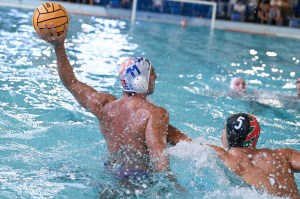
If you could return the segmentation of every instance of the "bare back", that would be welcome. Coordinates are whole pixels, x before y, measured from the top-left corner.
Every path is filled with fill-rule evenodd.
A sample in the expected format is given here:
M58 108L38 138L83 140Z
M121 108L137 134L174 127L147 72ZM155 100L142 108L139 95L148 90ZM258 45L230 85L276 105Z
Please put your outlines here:
M149 113L146 109L150 106L145 102L141 102L138 100L126 100L128 101L121 100L117 100L112 102L103 108L103 116L100 121L100 125L101 131L105 137L108 145L108 149L109 153L115 153L119 151L122 147L127 146L134 150L139 151L143 153L147 153L147 147L145 143L145 135L146 127L149 117Z
M291 158L292 156L292 150L288 149L280 149L276 150L266 149L235 148L233 148L227 152L223 149L213 146L213 147L217 152L220 158L222 158L227 166L243 179L247 184L253 185L258 189L267 191L269 194L282 197L287 197L298 198L299 194L296 183L294 177L294 173L295 169L293 167Z
M101 132L102 132L107 143L109 154L115 154L121 152L119 151L125 152L133 166L138 166L142 167L139 169L146 169L148 163L144 162L146 164L140 165L136 165L134 158L135 159L144 156L149 156L151 159L156 158L155 151L160 149L164 150L166 147L167 132L168 124L168 115L165 109L156 106L142 99L125 95L119 100L112 101L102 108L100 117L99 118ZM150 124L154 116L157 123L163 123L164 128L160 128L156 129L155 124ZM161 141L155 143L157 136ZM155 132L159 129L159 135ZM147 139L150 135L151 139ZM154 145L158 144L158 146Z
M150 62L142 58L135 61L144 60L145 65L143 71L143 76L147 76L148 86L147 91L139 92L131 91L137 94L130 97L126 94L118 101L115 96L106 93L97 91L93 88L82 82L77 79L67 56L64 44L68 30L67 24L62 35L58 36L53 24L50 32L44 23L45 33L38 28L38 34L40 38L53 45L57 60L57 68L59 76L63 84L68 90L73 95L80 105L89 111L98 118L101 130L107 143L109 154L118 153L121 150L125 151L128 162L132 162L134 155L149 155L149 159L154 166L154 170L159 172L169 170L169 163L167 158L163 153L167 144L167 135L169 130L172 136L170 142L174 142L179 138L183 137L172 125L168 130L169 118L167 111L146 101L147 94L152 94L154 91L155 80L157 77L153 67L150 67ZM140 73L141 69L134 69ZM136 164L132 164L136 169ZM146 169L141 167L137 169Z

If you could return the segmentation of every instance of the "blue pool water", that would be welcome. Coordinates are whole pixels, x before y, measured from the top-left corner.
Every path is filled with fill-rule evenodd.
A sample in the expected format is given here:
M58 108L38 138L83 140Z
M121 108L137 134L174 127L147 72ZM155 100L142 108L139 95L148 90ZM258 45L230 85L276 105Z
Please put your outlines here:
M293 98L296 94L295 81L300 74L299 52L300 40L230 32L216 30L212 35L206 27L183 29L176 25L162 24L151 22L137 22L134 27L125 21L75 15L71 15L71 23L66 43L68 55L79 79L93 86L98 90L105 91L120 97L122 94L117 76L119 62L127 56L144 56L151 60L158 74L155 94L150 99L155 103L166 108L169 112L172 124L196 140L189 144L183 143L168 149L172 171L181 185L187 189L185 193L180 192L169 182L159 175L150 180L136 182L136 188L130 191L123 188L118 181L105 172L103 164L106 154L106 145L103 137L99 131L97 121L92 115L81 108L60 82L56 70L55 56L52 47L38 39L31 25L31 10L0 8L0 103L0 198L114 198L114 194L121 198L271 198L264 193L260 193L243 183L225 168L211 150L199 143L214 143L220 146L220 134L224 121L231 113L245 111L256 115L261 125L262 131L258 146L271 148L288 147L299 150L300 110L299 102ZM248 97L240 99L228 97L230 79L234 76L241 76L247 80ZM296 173L296 180L299 185L300 179Z

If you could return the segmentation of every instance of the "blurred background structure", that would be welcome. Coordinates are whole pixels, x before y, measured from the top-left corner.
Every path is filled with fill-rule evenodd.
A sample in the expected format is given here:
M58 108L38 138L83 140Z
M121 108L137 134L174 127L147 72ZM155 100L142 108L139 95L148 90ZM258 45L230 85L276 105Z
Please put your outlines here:
M68 11L73 14L89 15L117 19L123 19L128 20L133 18L137 20L155 21L180 25L182 21L185 21L185 27L190 26L206 26L212 29L217 29L226 30L249 33L286 37L300 38L300 7L299 0L218 0L212 1L184 0L56 0L57 2L61 2ZM29 8L34 9L42 3L47 1L43 0L30 1L32 0L10 0L8 3L7 0L0 0L0 6L5 6L25 8ZM134 1L137 2L135 13L132 9ZM215 13L212 5L217 5Z
M281 26L300 27L300 5L298 0L216 0L207 2L217 2L217 19L222 19L226 20L248 22ZM138 10L160 13L168 13L177 15L198 17L207 18L211 16L211 6L187 3L185 2L177 2L166 0L139 0L137 6ZM118 8L131 9L133 0L63 0L65 1L84 4L89 4L97 6L101 6Z

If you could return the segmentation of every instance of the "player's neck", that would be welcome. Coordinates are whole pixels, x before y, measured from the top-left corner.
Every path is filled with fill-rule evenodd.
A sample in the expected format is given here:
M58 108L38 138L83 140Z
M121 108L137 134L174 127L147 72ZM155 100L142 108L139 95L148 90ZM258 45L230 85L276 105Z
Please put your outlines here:
M122 97L129 98L138 98L144 100L146 100L147 96L147 94L143 93L132 93L124 92L124 96Z

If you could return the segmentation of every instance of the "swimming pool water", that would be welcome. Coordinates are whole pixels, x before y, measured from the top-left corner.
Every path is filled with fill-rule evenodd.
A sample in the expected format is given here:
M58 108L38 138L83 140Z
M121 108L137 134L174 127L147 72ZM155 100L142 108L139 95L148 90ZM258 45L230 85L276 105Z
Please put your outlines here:
M295 80L300 75L299 52L300 40L215 30L212 35L207 28L190 27L183 29L178 25L162 24L151 22L138 22L132 27L127 21L76 15L71 15L71 23L66 44L69 57L78 78L99 90L109 92L119 97L122 95L117 77L118 65L123 58L130 56L143 56L151 60L158 75L155 94L150 97L153 102L166 108L170 112L171 123L196 140L189 144L183 143L168 150L170 156L171 168L178 181L188 191L184 193L176 191L176 187L158 176L148 181L136 183L137 188L129 192L121 187L117 181L105 172L103 164L106 153L106 144L98 128L97 120L82 108L77 103L60 82L56 70L56 62L52 47L38 39L31 25L32 10L0 8L0 102L0 198L100 198L105 196L113 198L113 193L123 198L271 198L238 181L240 180L227 171L211 150L199 143L214 143L220 145L220 134L224 121L231 113L245 111L256 115L263 130L257 146L270 148L289 147L299 150L300 108L299 102L292 97L296 95ZM249 96L253 95L256 100L231 98L227 96L230 80L234 75L246 78ZM296 175L297 184L300 176Z

